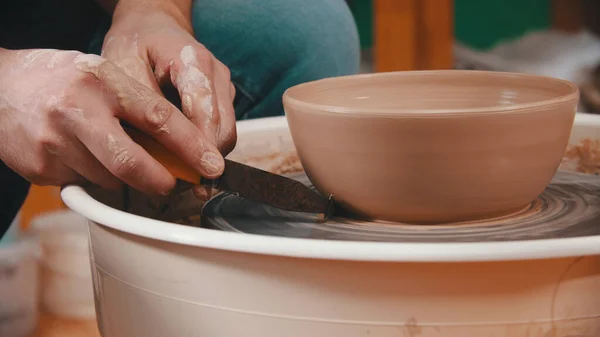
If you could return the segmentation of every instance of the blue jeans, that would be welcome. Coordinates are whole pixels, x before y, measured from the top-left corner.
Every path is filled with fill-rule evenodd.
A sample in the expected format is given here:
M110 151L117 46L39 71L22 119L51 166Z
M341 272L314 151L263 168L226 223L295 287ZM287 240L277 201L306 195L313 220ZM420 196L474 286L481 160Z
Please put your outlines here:
M234 103L237 119L244 119L283 115L282 96L287 88L300 83L328 77L354 74L359 72L360 55L357 29L351 13L344 0L196 0L193 4L192 18L195 35L198 41L204 45L222 62L229 67L233 83L237 92ZM108 25L102 28L97 38L92 42L91 52L99 53Z

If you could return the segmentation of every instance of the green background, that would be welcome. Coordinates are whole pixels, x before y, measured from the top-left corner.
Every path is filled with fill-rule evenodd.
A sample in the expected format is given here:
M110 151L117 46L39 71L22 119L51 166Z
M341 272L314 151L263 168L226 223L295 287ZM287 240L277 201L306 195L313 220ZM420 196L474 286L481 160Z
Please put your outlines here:
M550 24L550 0L455 0L455 36L457 40L471 47L478 49L487 49L504 40L516 38L530 31L548 28ZM370 48L373 43L373 34L372 23L373 17L372 0L351 0L350 6L356 20L359 31L362 48Z

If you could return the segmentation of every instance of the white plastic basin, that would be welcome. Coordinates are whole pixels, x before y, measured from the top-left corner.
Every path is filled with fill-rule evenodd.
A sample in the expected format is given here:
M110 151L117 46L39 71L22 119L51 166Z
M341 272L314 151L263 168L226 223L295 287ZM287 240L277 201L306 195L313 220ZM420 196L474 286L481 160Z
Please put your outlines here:
M25 236L18 234L10 243L0 246L0 336L15 337L29 337L35 331L38 321L39 313L38 309L39 261L41 254L41 249L38 239L33 236Z

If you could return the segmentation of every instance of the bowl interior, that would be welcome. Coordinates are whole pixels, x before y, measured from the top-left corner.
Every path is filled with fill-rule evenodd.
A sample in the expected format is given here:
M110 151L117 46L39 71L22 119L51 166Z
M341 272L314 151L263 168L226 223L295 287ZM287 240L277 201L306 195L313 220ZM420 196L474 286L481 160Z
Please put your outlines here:
M422 71L383 73L332 78L302 84L289 89L286 94L287 98L295 103L312 105L313 108L321 110L356 112L386 112L390 113L409 112L461 112L495 110L511 110L538 104L546 104L556 100L568 100L577 94L577 87L569 82L553 78L530 75L498 72L446 70L448 71Z

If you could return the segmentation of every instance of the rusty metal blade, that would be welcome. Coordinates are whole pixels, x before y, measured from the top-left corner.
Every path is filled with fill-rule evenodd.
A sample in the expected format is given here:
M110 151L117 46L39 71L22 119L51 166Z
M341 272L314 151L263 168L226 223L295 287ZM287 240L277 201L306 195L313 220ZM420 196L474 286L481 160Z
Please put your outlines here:
M324 214L327 219L333 210L333 200L331 197L327 198L318 193L302 183L290 178L268 172L263 170L226 159L224 173L217 179L211 180L203 179L201 183L206 186L233 193L247 199L287 211L291 211Z

